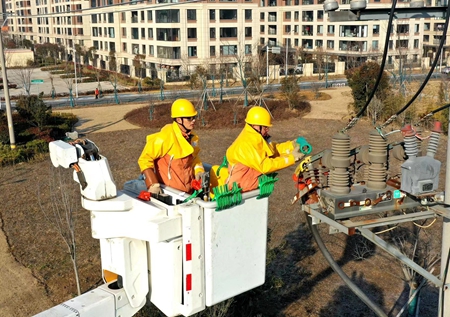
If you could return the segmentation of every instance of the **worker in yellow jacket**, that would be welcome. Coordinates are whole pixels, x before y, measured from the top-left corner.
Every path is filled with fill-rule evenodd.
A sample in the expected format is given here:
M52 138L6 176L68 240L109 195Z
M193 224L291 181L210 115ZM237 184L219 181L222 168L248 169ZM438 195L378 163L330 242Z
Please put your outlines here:
M226 155L229 164L228 167L229 178L227 183L229 187L235 182L245 191L253 190L258 188L258 177L263 174L268 174L290 166L300 159L304 156L299 150L299 145L294 141L289 141L278 144L270 142L269 129L272 126L270 113L265 108L256 106L250 109L246 116L244 129L233 143L227 150Z
M191 183L194 178L200 179L200 174L204 172L204 168L199 158L199 153L200 149L198 145L199 137L193 133L197 112L191 102L185 99L178 99L172 105L171 110L172 124L167 124L158 132L147 136L147 142L138 161L141 171L145 178L145 182L149 192L154 193L160 193L160 183L164 184L184 192L189 193L193 191Z

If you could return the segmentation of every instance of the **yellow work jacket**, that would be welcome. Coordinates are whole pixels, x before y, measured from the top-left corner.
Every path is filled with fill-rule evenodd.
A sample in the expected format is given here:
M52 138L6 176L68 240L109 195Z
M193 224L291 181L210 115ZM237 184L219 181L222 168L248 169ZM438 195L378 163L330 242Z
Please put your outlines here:
M200 151L198 144L199 137L191 132L190 142L184 137L177 123L173 122L164 126L161 131L147 136L147 142L138 161L141 171L148 169L153 169L157 177L159 182L169 186L188 193L192 192L191 182L196 173L204 172L203 166L198 155Z
M273 143L269 143L264 139L260 133L253 129L250 125L246 124L244 128L238 137L228 149L226 155L229 164L228 168L229 174L228 184L231 188L233 182L237 182L240 187L245 191L249 191L258 188L258 177L262 174L268 174L295 164L295 159L292 154L293 150L292 140L279 144Z

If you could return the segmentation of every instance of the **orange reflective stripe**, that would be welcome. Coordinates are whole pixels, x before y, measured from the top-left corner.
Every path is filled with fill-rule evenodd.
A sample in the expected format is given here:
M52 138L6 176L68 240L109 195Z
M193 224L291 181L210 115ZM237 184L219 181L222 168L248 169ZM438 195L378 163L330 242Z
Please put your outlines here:
M172 159L172 156L168 154L160 158L155 161L156 165L156 172L157 176L161 183L184 192L191 193L192 191L191 183L194 174L192 165L193 161L193 157L192 155L179 159ZM170 170L170 179L169 176L169 168Z

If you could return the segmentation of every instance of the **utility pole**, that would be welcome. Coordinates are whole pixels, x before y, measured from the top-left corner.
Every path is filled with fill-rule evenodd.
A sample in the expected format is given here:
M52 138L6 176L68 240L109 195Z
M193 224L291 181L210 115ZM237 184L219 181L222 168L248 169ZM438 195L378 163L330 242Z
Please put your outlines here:
M439 290L439 316L448 316L450 313L450 291L448 287L448 284L450 280L449 263L450 239L449 241L450 231L450 219L446 217L443 217L442 239L441 256L441 262L440 279L445 283ZM450 162L450 137L447 142L446 172L445 185L445 191L444 202L446 206L450 204ZM449 121L450 119L450 112L449 114Z
M3 87L5 100L5 104L7 115L7 121L10 140L10 149L16 149L14 129L13 124L11 107L8 84L6 66L4 53L2 33L0 29L0 64L2 72L3 83ZM6 24L7 18L6 18L2 25L2 27Z

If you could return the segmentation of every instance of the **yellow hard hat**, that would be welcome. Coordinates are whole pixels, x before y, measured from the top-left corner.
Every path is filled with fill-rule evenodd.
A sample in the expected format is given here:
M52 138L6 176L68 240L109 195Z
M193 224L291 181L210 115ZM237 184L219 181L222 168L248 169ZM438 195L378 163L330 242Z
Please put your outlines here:
M257 106L252 108L248 111L245 121L245 122L252 125L257 125L270 127L272 126L271 121L271 117L269 113L266 109L262 107Z
M171 109L171 117L174 118L189 117L193 117L197 115L197 112L193 104L189 101L185 99L177 99L177 100L173 102Z

